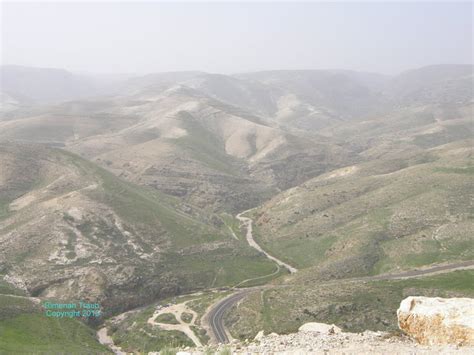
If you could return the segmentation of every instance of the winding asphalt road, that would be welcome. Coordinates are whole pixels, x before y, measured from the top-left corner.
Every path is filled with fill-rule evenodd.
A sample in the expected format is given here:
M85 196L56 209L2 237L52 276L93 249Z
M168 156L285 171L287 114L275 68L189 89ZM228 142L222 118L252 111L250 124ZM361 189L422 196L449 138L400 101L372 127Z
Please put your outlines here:
M224 325L224 316L228 310L234 306L237 302L246 296L246 295L259 289L260 288L253 288L251 289L244 289L233 294L225 298L216 304L210 311L208 316L210 328L212 332L217 343L229 343L229 338L228 334Z
M224 324L224 316L234 305L248 294L265 288L269 288L269 286L263 286L240 290L228 297L215 304L209 313L209 320L211 332L212 332L217 343L229 343L229 337ZM347 279L342 279L337 281L363 281L386 280L402 279L407 278L420 277L443 272L465 269L470 269L474 267L474 260L444 265L440 265L425 269L402 272L404 273L380 275L361 278ZM280 286L270 286L275 288Z
M267 286L261 286L246 289L242 289L225 298L214 305L209 312L208 316L209 326L214 338L217 343L229 343L229 336L224 324L224 316L234 305L248 294L269 287ZM474 268L474 260L435 266L429 268L407 271L395 274L388 274L355 278L347 279L333 280L339 282L346 281L365 281L386 280L401 279L417 277L433 274L462 269ZM237 214L237 219L247 227L247 240L251 246L262 252L270 259L274 261L279 265L288 269L290 273L294 273L298 270L267 253L254 241L252 233L252 219L241 215L251 210ZM280 286L271 286L274 287L282 287Z

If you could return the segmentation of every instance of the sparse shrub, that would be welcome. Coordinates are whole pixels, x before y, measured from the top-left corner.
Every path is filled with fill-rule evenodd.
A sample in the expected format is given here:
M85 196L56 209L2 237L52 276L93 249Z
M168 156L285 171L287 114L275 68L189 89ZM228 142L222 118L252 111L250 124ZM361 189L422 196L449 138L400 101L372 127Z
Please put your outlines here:
M226 347L224 348L219 351L219 355L231 355L232 353L231 349L230 347Z
M159 354L162 355L176 355L177 351L176 349L170 348L164 348L160 350Z
M192 314L188 312L183 312L181 315L181 320L187 323L190 323L191 322L193 318L193 314Z
M165 314L161 314L156 318L156 322L160 323L175 324L179 324L179 322L176 318L174 314L168 313L163 313Z

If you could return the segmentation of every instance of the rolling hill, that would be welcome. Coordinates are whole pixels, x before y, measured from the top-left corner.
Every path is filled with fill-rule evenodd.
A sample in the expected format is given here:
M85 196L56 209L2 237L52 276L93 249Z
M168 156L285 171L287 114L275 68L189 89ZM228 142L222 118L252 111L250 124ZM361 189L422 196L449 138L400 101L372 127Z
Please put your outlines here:
M326 278L356 276L408 269L434 263L462 260L471 260L474 256L468 249L472 228L472 150L469 141L462 141L430 149L423 153L401 156L396 159L380 159L339 169L310 180L295 188L285 191L254 211L260 243L268 250L289 263L302 267L311 267Z
M116 177L105 170L68 152L40 146L9 143L0 145L0 158L2 169L0 184L1 217L0 224L0 271L9 281L33 296L65 300L70 299L86 299L103 302L107 314L145 303L149 300L199 289L232 285L250 277L269 274L274 266L243 242L234 238L220 216L205 214L199 209L151 189L133 185Z

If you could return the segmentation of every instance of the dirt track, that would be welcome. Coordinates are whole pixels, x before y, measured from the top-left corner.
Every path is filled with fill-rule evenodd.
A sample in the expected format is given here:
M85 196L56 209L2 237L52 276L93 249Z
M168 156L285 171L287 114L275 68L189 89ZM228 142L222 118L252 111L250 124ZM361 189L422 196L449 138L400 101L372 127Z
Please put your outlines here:
M268 258L276 263L280 266L285 268L291 273L295 273L299 270L286 263L271 255L261 248L254 239L253 234L253 219L246 217L244 217L241 215L249 211L244 211L235 217L247 228L246 237L247 241L249 245L265 255Z

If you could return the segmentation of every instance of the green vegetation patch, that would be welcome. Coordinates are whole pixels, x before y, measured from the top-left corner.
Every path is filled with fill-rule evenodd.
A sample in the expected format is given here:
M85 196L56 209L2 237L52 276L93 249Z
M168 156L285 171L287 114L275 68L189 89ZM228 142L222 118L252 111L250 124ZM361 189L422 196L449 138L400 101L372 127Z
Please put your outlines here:
M0 298L2 294L3 295L13 295L26 296L26 292L22 290L14 287L14 286L7 282L3 280L3 275L0 274Z
M188 312L183 312L181 315L181 320L186 323L190 323L191 322L193 318L193 314L192 314Z
M258 286L267 284L268 283L273 280L277 279L282 276L288 275L289 273L287 269L283 267L281 267L275 263L274 265L275 267L275 271L270 274L258 277L245 280L235 286L236 287L241 288Z
M240 223L236 218L231 215L226 213L221 213L220 217L223 221L226 229L228 229L224 232L232 234L232 231L239 240L245 240L245 237L239 227Z
M165 348L177 348L194 346L193 342L183 333L178 331L165 331L149 325L144 325L142 329L137 329L137 327L130 329L120 329L115 332L112 337L114 341L115 345L119 346L126 351L142 353L145 353L153 351L159 351Z
M140 311L126 315L126 318L118 323L113 323L109 328L112 335L115 345L119 346L126 351L144 353L152 351L160 351L163 349L177 348L194 345L192 341L183 333L178 331L166 331L159 328L159 326L152 326L146 322L154 313L154 306L150 306ZM177 319L173 316L175 320Z
M185 124L185 127L189 134L174 140L175 143L190 153L193 158L203 163L210 168L227 174L236 175L237 172L232 163L235 159L225 153L225 147L224 142L217 140L214 134L208 131L193 118L192 115L186 112L182 112L180 113Z
M239 284L242 280L268 275L273 273L275 269L274 263L269 260L252 249L247 248L242 250L226 249L220 249L209 252L205 254L195 254L180 258L180 270L174 269L174 274L192 282L195 288L202 288L232 286ZM170 265L176 265L176 256L170 255L165 259L170 261Z
M282 253L276 253L274 252L284 250L285 255L282 256L282 260L300 268L308 267L324 259L325 253L337 240L337 237L333 235L320 236L316 236L305 233L301 233L298 237L290 239L280 239L268 244L269 252L273 255L278 255Z
M357 281L341 280L337 282L315 282L308 273L294 285L281 288L270 289L248 296L240 306L232 310L228 318L228 324L233 335L242 339L252 338L258 331L264 329L265 333L276 332L280 334L294 332L304 323L311 322L334 323L347 331L359 332L367 329L371 330L398 331L396 311L404 298L411 296L444 297L474 297L474 270L461 270L442 274L402 280Z
M447 173L461 174L474 175L474 166L470 166L468 167L460 167L456 168L444 167L436 168L435 167L434 172Z
M200 328L194 325L191 325L190 327L191 329L199 339L200 340L202 344L206 344L209 342L210 338L207 334L206 330L202 328Z
M456 140L468 139L472 139L472 127L467 124L465 125L456 125L444 126L444 129L440 132L433 133L429 134L418 135L414 137L413 143L423 148L430 148L438 146L449 143Z
M95 331L81 322L77 320L65 318L50 318L42 314L38 306L26 298L7 296L0 295L0 353L13 354L33 353L38 354L102 354L111 353L109 349L101 345L96 338Z
M170 313L164 313L157 316L158 317L154 320L159 323L174 324L179 324L181 323L177 320L175 315Z
M58 150L67 160L81 171L82 175L100 183L101 188L85 192L93 198L113 208L122 220L131 226L141 229L142 234L161 236L166 235L171 236L170 240L176 249L218 240L222 238L223 234L220 230L177 210L179 201L175 198L163 194L152 188L135 185L119 178L108 171L70 152ZM91 233L89 226L81 226L86 234ZM147 243L140 243L141 247L147 252ZM120 237L119 233L112 234Z

